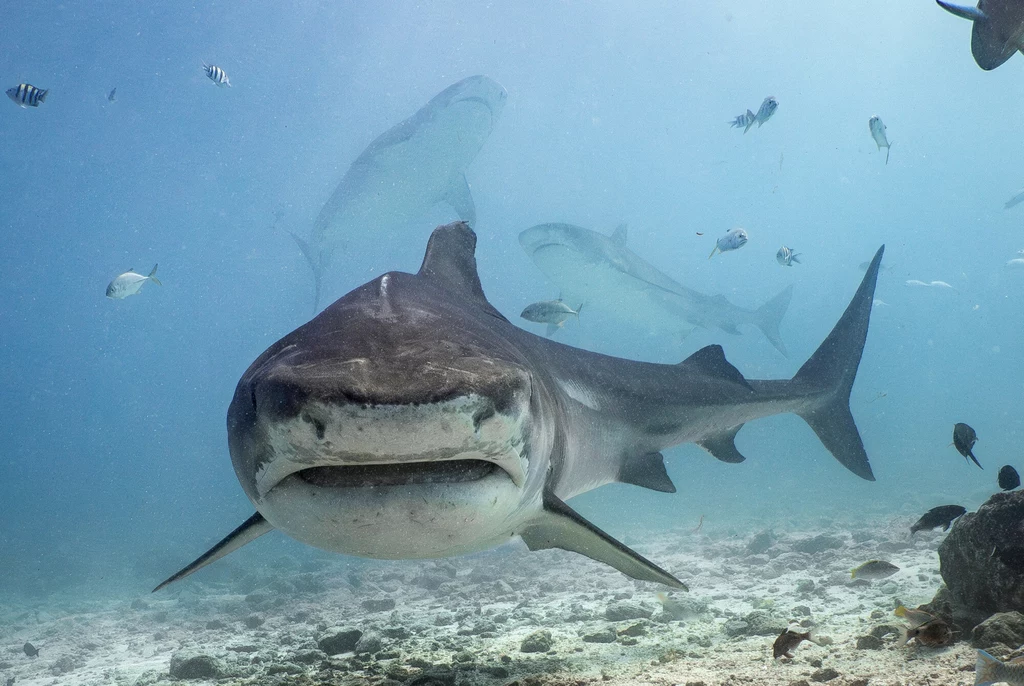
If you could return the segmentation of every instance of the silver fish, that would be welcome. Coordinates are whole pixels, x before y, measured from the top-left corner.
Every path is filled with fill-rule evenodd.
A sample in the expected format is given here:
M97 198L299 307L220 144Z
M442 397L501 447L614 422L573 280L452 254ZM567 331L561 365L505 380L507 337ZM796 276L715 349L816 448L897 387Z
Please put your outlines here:
M779 264L783 266L792 266L793 263L801 263L798 258L799 254L795 252L790 248L786 246L782 246L778 251L776 257Z
M7 89L6 93L12 101L22 107L37 107L40 103L44 102L49 90L36 88L36 87L26 83L22 83L15 87Z
M756 116L752 111L748 109L745 114L742 114L734 118L730 123L731 127L738 128L743 128L745 134L757 120Z
M886 131L886 126L877 115L869 118L869 130L873 139L879 150L883 147L887 148L886 165L888 162L891 143L887 140Z
M562 327L569 317L574 316L578 319L582 304L574 310L558 298L558 300L536 302L526 307L521 314L522 318L532 322L548 324L546 334L549 337Z
M1011 268L1020 268L1024 267L1024 258L1013 258L1005 263L1005 266Z
M1024 686L1024 665L1017 659L1007 662L1002 662L983 650L978 650L978 655L976 666L975 686L987 686L997 683L1005 683L1011 686Z
M774 114L778 107L778 102L774 96L768 96L763 101L755 117L759 127L768 121Z
M220 67L213 65L209 65L204 62L203 67L204 70L209 79L219 86L231 86L229 79L225 71Z
M716 246L713 250L708 259L710 260L716 252L723 252L735 250L745 245L748 240L748 236L745 230L741 228L736 228L729 231L722 237L717 240Z
M109 92L109 93L107 97L108 101L112 103L116 101L116 87Z
M162 286L162 284L155 276L158 265L154 265L150 273L146 277L131 270L118 276L109 283L106 290L106 297L113 299L122 299L139 293L143 285L148 281L152 281L158 285Z

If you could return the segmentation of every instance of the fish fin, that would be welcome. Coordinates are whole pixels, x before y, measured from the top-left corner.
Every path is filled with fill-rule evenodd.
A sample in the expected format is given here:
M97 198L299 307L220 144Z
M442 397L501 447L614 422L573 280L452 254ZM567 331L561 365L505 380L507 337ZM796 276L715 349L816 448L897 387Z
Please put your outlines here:
M752 388L741 372L726 359L723 348L719 345L713 344L699 350L681 362L678 366L712 377L729 381L740 385L753 392Z
M779 331L781 322L787 311L792 297L793 288L791 284L772 299L760 306L754 313L754 322L769 341L784 357L788 357L788 353Z
M578 322L579 322L579 316L585 303L581 302L577 307L575 311L575 315Z
M154 276L149 276L148 279L157 285L162 287L162 282Z
M624 223L616 227L610 237L613 243L620 248L626 247L628 235L628 225Z
M905 627L900 627L900 633L899 646L906 646L908 642L914 638L913 629Z
M735 324L730 323L726 322L722 322L718 324L718 328L724 332L733 335L742 335L742 332L737 328Z
M476 225L476 213L475 204L467 181L464 174L459 174L453 181L444 199L454 208L460 219L471 225Z
M543 495L543 510L527 523L519 535L531 551L556 548L578 553L608 565L634 579L659 583L675 588L688 589L684 583L607 534L582 517L550 491L545 491Z
M798 258L799 254L795 253L790 257L790 262L794 262L799 264L803 264L802 263Z
M324 270L324 266L320 260L316 259L308 242L289 230L289 233L295 241L313 272L315 289L313 313L316 314L319 310L319 304L321 297Z
M740 424L730 429L714 434L696 442L696 444L705 450L717 459L727 463L738 463L747 459L738 450L735 445L735 437L744 424Z
M147 278L156 284L162 287L161 281L155 277L156 272L159 264L155 264L151 271L148 275Z
M887 165L889 160L889 155L891 150L892 142L888 142L890 143L887 146L887 152L885 164Z
M936 0L938 5L947 11L956 16L972 21L983 21L988 19L987 15L978 7L964 6L957 5L941 0Z
M188 565L158 585L152 592L158 591L170 584L192 574L199 569L225 556L270 531L274 528L260 513L258 511L205 553Z
M618 481L665 493L675 493L677 489L668 475L665 467L663 455L659 452L653 452L628 458L621 467L618 476Z
M950 521L951 522L946 522L944 526L943 525L943 530L944 532L949 530L950 527L952 522Z
M1001 664L1000 661L984 650L978 650L976 666L975 686L987 686L991 684L997 683L1002 680L995 672Z
M865 344L880 263L884 250L884 245L875 254L856 293L834 328L818 348L804 364L790 382L804 393L809 389L820 389L822 399L813 407L797 412L810 426L823 444L843 466L862 478L873 482L874 478L864 447L849 406L849 398Z
M158 264L155 264L151 271L148 275L149 278L153 278L156 273L158 268Z
M45 102L47 96L49 92L49 89L46 89L39 92L37 100L39 103Z
M752 111L748 109L746 115L747 113L747 123L744 129L744 134L751 128L753 124L756 120L756 117Z
M978 460L974 455L972 450L967 452L970 458L980 469L984 469L980 464Z
M714 255L718 249L717 243L709 256L708 260L710 260Z
M560 326L554 323L548 323L545 332L545 336L549 338L551 337L559 330Z
M907 613L907 609L904 605L900 605L894 610L894 614L898 617L905 617Z
M460 221L437 227L432 233L428 242L423 260L417 276L447 291L451 294L473 302L501 320L507 321L489 302L484 294L478 273L475 252L477 237L475 233L466 222Z

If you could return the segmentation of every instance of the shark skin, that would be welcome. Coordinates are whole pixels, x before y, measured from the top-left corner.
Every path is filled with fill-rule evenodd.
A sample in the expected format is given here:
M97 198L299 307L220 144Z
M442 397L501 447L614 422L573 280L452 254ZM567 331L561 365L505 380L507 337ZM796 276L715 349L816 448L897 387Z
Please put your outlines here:
M883 248L878 250L843 316L813 355L791 380L748 380L726 360L720 345L707 346L677 365L638 362L581 350L532 334L511 324L486 299L475 267L476 234L461 221L434 230L418 274L389 272L347 294L264 352L241 377L228 412L229 445L235 473L257 512L216 546L156 588L162 588L275 528L309 545L346 554L387 559L446 557L491 548L519 538L532 550L559 548L576 552L614 567L633 578L685 589L681 580L603 532L565 504L572 497L613 482L628 483L663 492L675 492L660 451L680 443L695 442L721 461L742 462L733 437L747 421L787 412L802 416L837 460L860 478L875 479L848 404L864 345Z
M978 66L984 70L992 70L1002 65L1018 51L1024 52L1024 4L1018 0L979 0L977 7L958 5L941 0L936 0L938 5L952 14L973 22L971 46L973 56Z
M504 88L486 76L479 75L466 78L445 89L409 118L380 135L354 161L316 219L308 240L292 234L313 271L315 284L314 315L319 309L325 275L338 248L359 241L372 245L405 224L421 217L433 206L446 201L461 219L472 225L476 220L476 209L464 174L489 136L505 105L507 94Z
M733 305L723 295L709 296L683 286L632 252L627 246L626 228L621 225L610 237L572 224L548 223L526 229L519 236L520 243L526 253L549 279L557 285L566 301L606 304L630 319L647 324L655 321L658 327L686 336L696 327L721 330L732 335L740 334L739 325L757 326L769 341L784 356L788 355L778 330L793 295L789 286L758 309L750 310Z

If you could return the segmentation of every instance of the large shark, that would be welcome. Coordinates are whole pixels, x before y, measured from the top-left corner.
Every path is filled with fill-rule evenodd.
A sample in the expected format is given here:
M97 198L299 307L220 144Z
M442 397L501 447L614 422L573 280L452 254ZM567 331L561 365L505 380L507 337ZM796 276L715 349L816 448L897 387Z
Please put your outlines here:
M571 224L549 223L533 226L519 235L520 245L541 270L561 291L561 299L573 305L584 302L591 306L605 304L620 315L656 328L672 330L685 336L695 327L716 328L731 334L740 334L739 325L754 325L760 329L776 349L786 356L786 349L778 330L791 299L792 287L787 288L756 310L748 310L732 304L723 295L708 296L679 284L627 248L627 231L623 225L608 236Z
M973 21L971 48L974 58L979 67L985 70L991 70L1000 66L1018 51L1024 52L1024 3L1020 0L979 0L977 7L957 5L941 0L936 0L938 5L955 15Z
M313 270L315 285L314 314L319 308L325 274L338 247L357 238L376 243L406 223L421 217L433 206L442 202L450 204L461 219L471 224L476 221L475 205L464 173L481 149L503 109L507 96L505 89L488 77L479 75L464 79L443 90L412 116L380 135L354 161L316 219L308 241L292 234Z
M228 411L229 446L235 473L258 512L213 548L158 587L164 587L275 528L311 546L353 555L389 559L435 558L483 550L519 538L532 550L561 547L605 563L634 578L684 588L680 580L597 528L564 501L608 483L621 482L674 493L660 450L691 441L726 463L743 461L733 439L747 421L786 412L801 415L840 463L865 480L874 478L848 403L866 337L882 249L877 252L849 306L825 341L791 380L748 380L725 359L721 346L708 346L677 365L637 362L581 350L530 333L513 325L487 301L475 266L476 235L464 222L434 230L418 274L390 272L352 291L262 353L241 377Z

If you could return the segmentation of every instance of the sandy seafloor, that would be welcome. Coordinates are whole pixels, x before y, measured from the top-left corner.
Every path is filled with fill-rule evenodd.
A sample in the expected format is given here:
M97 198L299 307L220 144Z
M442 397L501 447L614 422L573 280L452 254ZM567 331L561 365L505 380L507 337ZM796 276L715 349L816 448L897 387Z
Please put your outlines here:
M18 686L114 684L128 686L178 681L169 674L172 655L204 655L198 663L220 670L221 678L180 680L192 684L584 684L725 684L940 685L973 684L976 653L965 640L943 650L900 644L892 628L903 624L891 611L900 602L912 607L930 600L940 584L937 550L942 532L909 533L910 518L861 523L856 530L822 527L815 531L771 533L681 529L651 533L627 542L686 581L691 592L672 592L686 608L672 619L656 598L659 586L631 581L614 570L577 555L556 551L531 553L516 545L480 555L439 561L359 562L344 557L282 558L257 571L197 575L155 595L142 592L113 600L82 600L72 591L42 599L3 598L0 604L0 686L14 677ZM832 643L800 645L793 660L772 661L771 648L779 627L791 622L812 626ZM888 580L850 581L850 568L873 558L887 559L902 569ZM355 637L361 631L359 651L328 655L319 648L324 636ZM522 652L524 641L538 630L551 632L533 640L539 652ZM41 649L36 659L23 654L25 640ZM879 641L857 641L873 632Z

